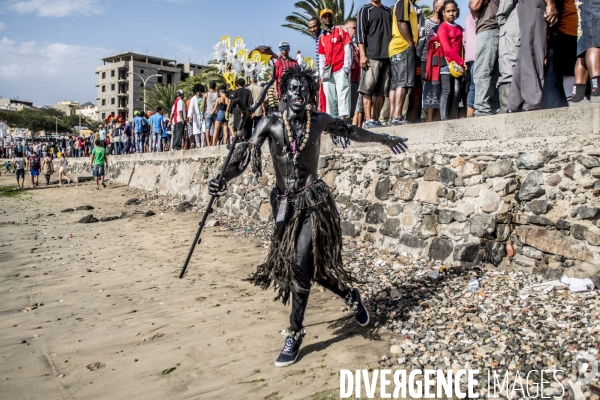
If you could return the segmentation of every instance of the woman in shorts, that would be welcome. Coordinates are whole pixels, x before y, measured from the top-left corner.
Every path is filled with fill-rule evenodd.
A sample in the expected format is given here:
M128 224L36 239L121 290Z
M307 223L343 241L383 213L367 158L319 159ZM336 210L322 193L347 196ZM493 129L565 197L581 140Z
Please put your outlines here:
M227 143L229 135L228 125L228 121L226 117L226 111L229 105L229 99L227 90L225 88L221 88L219 92L219 96L212 111L212 114L216 114L214 133L212 142L212 146L218 145L221 131L223 128L224 135L223 139L223 143Z

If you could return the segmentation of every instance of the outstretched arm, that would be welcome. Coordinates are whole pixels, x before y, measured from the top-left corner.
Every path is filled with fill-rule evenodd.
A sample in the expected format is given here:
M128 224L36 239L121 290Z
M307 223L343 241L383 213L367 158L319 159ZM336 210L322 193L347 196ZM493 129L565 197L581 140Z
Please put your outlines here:
M399 154L406 151L408 147L406 144L407 138L403 138L396 136L391 136L387 134L382 134L374 133L353 125L347 122L334 118L327 114L322 114L323 117L328 119L328 123L325 130L331 134L358 142L369 142L380 143L390 148L394 154Z

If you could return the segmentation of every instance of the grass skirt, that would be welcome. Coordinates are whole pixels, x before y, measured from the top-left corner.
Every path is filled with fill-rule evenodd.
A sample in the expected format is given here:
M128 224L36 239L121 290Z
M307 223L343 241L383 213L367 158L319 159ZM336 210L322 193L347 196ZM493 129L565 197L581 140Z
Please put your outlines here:
M257 267L256 272L247 279L264 290L274 285L274 290L278 292L275 301L280 300L287 305L291 292L300 293L307 290L302 288L300 278L294 265L294 260L296 252L296 243L307 212L310 216L312 227L312 253L314 269L312 281L326 280L333 284L337 284L340 290L345 290L353 281L350 275L343 267L341 250L342 246L342 234L339 215L330 188L320 179L300 192L288 197L288 217L285 222L276 223L268 255L265 263ZM271 205L275 216L280 198L276 187L271 194Z

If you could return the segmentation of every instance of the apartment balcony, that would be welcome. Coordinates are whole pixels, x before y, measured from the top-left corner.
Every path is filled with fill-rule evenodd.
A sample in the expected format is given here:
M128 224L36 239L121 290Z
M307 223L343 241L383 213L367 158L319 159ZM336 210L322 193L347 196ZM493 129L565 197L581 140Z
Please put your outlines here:
M120 92L116 94L118 95L116 96L121 97L129 97L129 93L125 92Z
M129 107L127 106L120 106L116 109L119 111L128 111Z

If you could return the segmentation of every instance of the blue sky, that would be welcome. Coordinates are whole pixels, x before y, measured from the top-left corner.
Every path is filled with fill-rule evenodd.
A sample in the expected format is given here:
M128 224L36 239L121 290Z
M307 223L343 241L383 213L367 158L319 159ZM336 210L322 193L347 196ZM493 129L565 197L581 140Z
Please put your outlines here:
M276 47L280 40L289 40L293 51L300 49L304 55L314 55L314 40L281 26L285 22L284 17L294 11L295 0L254 1L232 0L223 1L191 0L0 0L0 96L32 101L37 106L50 105L63 100L96 102L96 76L94 72L102 57L120 52L130 51L197 63L206 63L211 59L212 47L223 35L242 37L249 48L264 44ZM459 0L463 21L466 14L466 0ZM357 0L355 4L356 10L369 1ZM394 0L384 0L383 5L393 6Z

